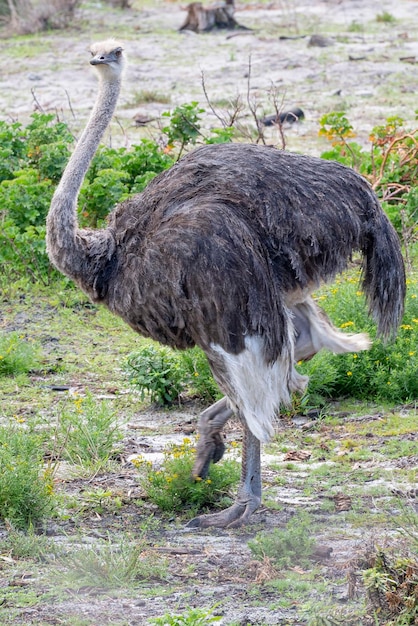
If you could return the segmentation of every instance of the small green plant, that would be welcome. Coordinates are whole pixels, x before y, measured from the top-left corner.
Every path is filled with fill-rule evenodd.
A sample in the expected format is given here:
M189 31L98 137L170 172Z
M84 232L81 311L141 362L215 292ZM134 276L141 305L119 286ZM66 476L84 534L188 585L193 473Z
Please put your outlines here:
M16 332L4 333L0 334L0 376L11 376L29 372L34 369L40 366L40 349L37 343L28 341Z
M176 143L180 144L179 154L181 154L185 146L190 143L195 144L199 136L201 136L200 127L200 116L205 110L200 108L197 102L190 103L181 105L177 107L172 111L163 113L163 116L169 118L169 124L163 128L163 132L167 135L169 146L173 147Z
M300 511L292 519L291 517L285 529L276 528L271 532L262 532L256 535L256 537L248 542L249 547L257 559L262 560L267 557L271 560L274 565L280 568L288 568L297 565L305 566L310 564L310 559L313 553L315 546L315 540L313 536L312 519L310 515L303 511Z
M212 374L206 357L203 351L197 347L183 351L177 351L155 343L145 345L128 357L125 367L129 382L139 388L142 400L148 397L151 402L155 402L164 406L169 406L179 399L180 395L184 393L200 398L207 402L212 402L220 398L221 394Z
M134 465L138 468L140 483L148 498L164 512L184 512L186 507L189 513L194 514L206 507L212 507L218 504L225 504L225 498L228 497L229 490L237 485L240 474L239 463L234 459L225 459L221 462L211 466L208 479L192 479L192 470L196 451L191 439L185 438L182 444L170 444L164 451L164 458L159 468L140 457L133 461Z
M93 490L84 490L77 499L77 508L83 511L96 512L100 514L107 512L114 512L120 510L122 506L122 498L111 490L105 490L100 488Z
M181 367L187 375L187 383L188 393L201 399L206 402L213 402L221 398L222 395L210 369L208 361L205 354L199 347L183 351L179 354Z
M179 354L168 348L163 346L149 344L144 346L137 352L130 355L127 361L126 369L128 374L129 381L140 389L142 401L147 395L152 402L156 402L164 405L170 405L178 399L179 395L185 386L185 375L180 363Z
M407 626L418 623L418 562L414 556L403 556L391 554L379 548L375 554L370 557L371 567L364 572L364 580L368 595L368 599L372 609L379 618L379 623L383 623L387 626Z
M68 557L61 559L60 570L58 574L62 580L62 569L66 569L66 576L72 584L76 584L78 588L85 585L112 589L124 588L128 585L134 584L140 581L155 579L165 580L167 573L167 561L149 549L144 539L134 540L126 535L119 541L114 537L109 537L95 546L84 547L69 553Z
M91 394L84 397L77 397L72 402L61 414L57 433L58 445L64 458L75 464L105 464L115 452L115 445L122 439L122 433L115 413L104 400L99 403Z
M376 15L376 20L377 22L388 23L392 24L396 22L396 18L390 13L386 11L383 11L383 12Z
M172 613L167 613L163 616L149 620L148 623L155 626L204 626L220 621L222 618L213 614L215 607L210 608L188 608L186 612L182 614L173 615Z
M52 469L44 467L42 456L42 442L39 437L17 426L12 425L8 427L0 427L0 518L9 521L11 525L19 529L26 529L40 522L53 511L54 505Z

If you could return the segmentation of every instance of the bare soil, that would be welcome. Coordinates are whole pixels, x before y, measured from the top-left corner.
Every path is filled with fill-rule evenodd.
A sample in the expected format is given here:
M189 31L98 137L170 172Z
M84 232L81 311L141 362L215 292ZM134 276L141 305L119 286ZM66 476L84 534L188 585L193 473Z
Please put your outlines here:
M370 408L333 404L328 411L339 420L325 424L306 415L281 420L278 435L287 434L287 450L316 447L336 440L342 456L351 452L349 441L358 425L369 426L371 458L352 462L344 484L307 489L310 471L325 461L296 460L290 463L278 446L263 451L263 480L269 502L254 514L252 524L241 530L187 530L187 511L182 519L165 519L151 503L137 504L142 495L130 455L143 452L158 460L166 443L193 434L200 406L189 403L169 412L147 407L131 412L117 471L84 479L71 477L63 465L59 471L57 489L80 498L86 490L107 489L120 496L124 505L116 511L95 511L50 522L46 530L52 541L62 544L77 537L81 545L93 545L101 539L129 532L135 540L147 524L148 553L169 560L167 579L148 580L123 591L92 586L56 591L47 576L54 563L29 562L23 571L0 561L0 624L140 625L157 616L186 612L187 607L216 605L221 625L385 624L368 611L361 574L372 546L391 544L397 536L391 519L399 513L399 505L392 497L399 493L415 505L411 483L401 481L400 470L417 470L418 454L393 459L382 455L388 437L373 435L373 425L399 412L406 418L417 415L416 407L383 408L370 403ZM87 46L91 41L113 35L124 42L130 61L117 119L105 141L133 143L140 137L157 133L158 122L137 129L132 118L138 113L154 118L172 106L194 100L206 105L201 82L203 71L207 93L217 109L240 94L260 103L260 116L274 112L269 94L273 85L279 92L283 110L299 105L305 112L305 120L285 130L288 149L318 154L328 146L317 136L320 116L329 111L344 109L364 144L371 129L391 115L401 115L409 126L414 123L418 85L418 2L414 0L381 1L375 0L313 0L309 1L238 4L235 18L253 31L214 32L202 35L176 32L186 16L179 2L154 2L147 7L121 11L93 5L83 5L71 30L32 37L1 40L0 118L27 121L33 109L57 112L78 134L96 95L96 80L88 66ZM78 312L86 321L86 336L79 338L59 334L59 308L47 314L36 299L17 315L17 302L5 301L0 323L5 330L22 329L40 340L53 359L80 359L79 370L69 381L71 389L94 391L99 398L107 397L125 414L127 400L136 401L132 393L114 395L115 385L120 392L123 386L119 370L91 376L81 342L90 340L88 329L93 313L83 308ZM247 542L258 532L284 527L300 507L310 512L318 523L317 542L320 549L312 563L313 581L307 571L295 566L289 570L308 582L308 591L282 591L270 581L286 579L287 572L274 570L271 560L255 561ZM95 322L102 348L118 360L116 348L127 354L133 346L120 327L114 329L116 342ZM17 414L28 415L33 409L19 388L4 395L5 404L16 403ZM171 103L143 102L138 95L142 90L169 96ZM311 34L325 35L333 44L326 47L308 47ZM45 385L63 381L53 375L31 382L45 395ZM226 428L227 441L240 440L239 425L233 422ZM4 593L13 586L27 592L27 602ZM416 442L416 435L408 431L395 437L401 442ZM219 121L209 111L204 124L219 127ZM280 142L276 129L266 131L270 142ZM364 491L358 491L358 471L364 478ZM158 521L154 531L149 527L150 515ZM49 391L52 406L60 392ZM386 12L396 20L375 19ZM54 323L56 328L48 340L48 325ZM4 539L8 530L2 525L0 535ZM312 436L309 445L301 432Z

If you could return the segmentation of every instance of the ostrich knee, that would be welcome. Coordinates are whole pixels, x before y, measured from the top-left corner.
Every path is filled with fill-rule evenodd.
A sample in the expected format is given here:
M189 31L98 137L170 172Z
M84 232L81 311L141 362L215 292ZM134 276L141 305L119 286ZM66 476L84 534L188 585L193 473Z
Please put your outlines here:
M229 406L228 399L225 397L220 400L201 413L198 425L199 440L198 438L196 457L192 473L194 477L199 477L203 478L207 476L211 460L214 464L221 459L224 453L225 447L221 432L223 427L227 421L232 415L233 411Z

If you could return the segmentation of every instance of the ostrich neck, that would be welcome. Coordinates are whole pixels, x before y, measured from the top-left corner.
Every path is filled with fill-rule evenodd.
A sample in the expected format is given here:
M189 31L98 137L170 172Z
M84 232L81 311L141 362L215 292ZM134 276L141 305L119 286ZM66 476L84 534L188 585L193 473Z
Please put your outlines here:
M93 255L97 256L105 252L107 236L106 229L94 231L83 231L78 229L77 215L77 200L84 178L114 112L119 95L121 81L109 82L101 81L98 97L86 126L72 154L52 199L47 219L47 248L50 259L60 271L79 282L83 282L83 273L88 274L89 258ZM105 256L109 257L110 249Z
M117 102L120 90L120 81L108 83L109 82L101 82L98 96L88 122L67 165L58 188L56 192L68 193L73 197L77 198L86 173L95 154L106 129L111 121Z

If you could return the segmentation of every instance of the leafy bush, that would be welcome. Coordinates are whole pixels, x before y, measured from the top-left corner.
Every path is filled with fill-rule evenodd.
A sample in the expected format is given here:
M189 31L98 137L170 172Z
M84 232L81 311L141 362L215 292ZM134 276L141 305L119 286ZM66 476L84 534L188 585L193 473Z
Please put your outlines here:
M185 386L185 374L181 367L179 354L168 348L157 344L144 345L138 352L131 354L128 358L126 366L129 381L134 385L140 389L142 401L148 394L151 402L155 402L165 405L169 405L178 399L179 395Z
M49 283L52 268L47 257L45 246L45 221L55 187L61 176L69 155L68 145L73 139L66 125L56 121L54 115L34 113L30 124L25 129L19 123L7 124L1 121L0 126L1 153L6 156L5 163L0 170L0 263L3 269L3 280L13 282L21 276L30 276L34 282Z
M136 193L140 193L155 176L169 167L174 163L173 158L161 151L157 143L149 140L143 140L129 151L125 148L115 149L102 146L94 157L81 190L79 200L79 216L81 225L95 227L101 225L115 204Z
M207 402L212 402L222 397L218 387L212 375L207 359L203 351L199 347L179 352L153 342L144 346L128 357L125 368L130 382L140 390L142 401L147 397L150 401L168 406L177 401L182 393L186 393L192 396L198 397Z
M332 112L321 117L319 134L326 137L332 144L332 149L322 153L322 158L335 160L354 168L367 178L380 198L383 206L399 234L402 235L406 244L415 239L418 233L418 193L416 185L418 174L418 129L409 131L404 128L404 122L402 118L395 116L388 118L385 124L373 128L369 138L371 148L365 149L359 144L350 140L355 136L354 129L343 112Z
M167 135L169 145L173 147L176 143L180 143L180 152L185 145L189 143L195 144L200 135L201 121L200 114L204 112L204 109L200 108L197 102L190 103L181 105L177 107L171 112L164 112L162 115L169 118L169 124L163 128L163 132Z
M169 445L165 448L163 461L158 469L149 462L140 457L133 461L134 465L138 468L140 476L140 482L149 499L163 511L168 512L184 512L185 508L194 515L204 507L210 507L223 502L230 489L237 485L240 475L240 465L235 459L225 459L221 462L210 467L209 479L192 479L192 470L195 458L195 448L190 439L184 438L182 445L174 444Z
M54 506L52 474L50 470L43 467L42 450L42 441L37 436L17 427L0 427L0 518L8 521L17 528L24 529L36 524L52 512Z
M330 316L336 326L351 332L368 332L374 342L369 351L337 355L322 351L310 361L299 365L302 373L310 375L309 392L331 397L347 396L362 399L373 398L378 401L403 402L416 399L418 395L418 302L416 282L410 279L407 293L405 314L395 342L385 345L380 339L376 339L376 331L373 323L367 315L362 292L358 290L356 276L345 280L339 280L331 287L324 289L318 299L319 303Z
M17 333L13 332L11 333L2 333L0 336L0 377L19 374L26 373L39 366L40 360L40 352L38 344L29 342Z
M187 384L187 391L189 395L196 396L206 402L214 402L222 397L220 390L212 375L206 355L199 347L196 347L179 353L180 364L185 374L185 380Z

